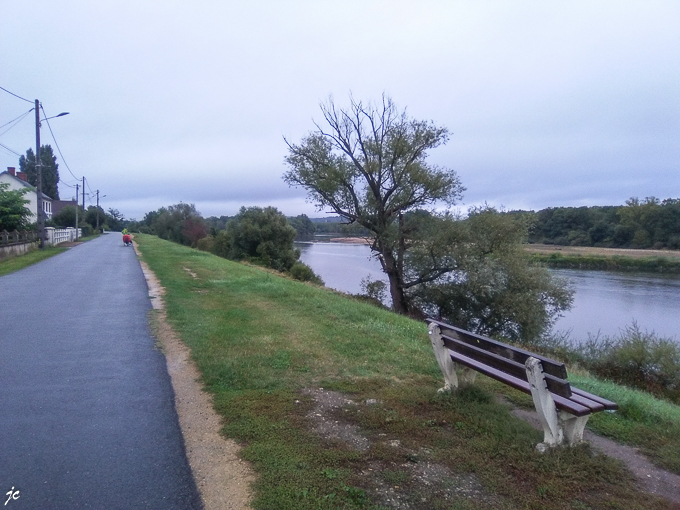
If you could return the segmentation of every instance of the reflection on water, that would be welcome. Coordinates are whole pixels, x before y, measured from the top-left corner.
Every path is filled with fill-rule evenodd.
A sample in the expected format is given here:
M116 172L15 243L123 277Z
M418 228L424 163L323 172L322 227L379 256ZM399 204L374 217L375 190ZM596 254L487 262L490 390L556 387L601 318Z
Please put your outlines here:
M643 330L654 331L661 336L674 338L680 341L680 278L676 275L660 275L617 273L598 271L566 270L553 270L553 273L568 280L576 292L573 307L555 325L556 331L571 331L571 339L587 339L588 334L610 336L618 334L625 326L630 326L634 320ZM368 245L358 245L328 242L324 243L295 243L301 250L301 260L312 268L324 281L326 286L351 294L361 293L360 282L365 277L387 281L378 261L372 257Z
M301 251L301 261L308 265L323 279L326 286L346 293L357 294L361 292L360 284L363 278L369 277L373 280L380 280L387 281L378 260L371 256L370 248L363 244L350 244L335 242L324 242L310 243L294 243Z
M676 275L660 275L617 273L598 271L572 270L553 270L552 273L567 279L575 290L574 302L571 310L555 324L555 330L571 330L571 336L576 339L587 338L588 334L610 336L619 333L622 328L629 326L635 321L643 330L654 331L661 336L679 339L678 330L680 323L680 278Z

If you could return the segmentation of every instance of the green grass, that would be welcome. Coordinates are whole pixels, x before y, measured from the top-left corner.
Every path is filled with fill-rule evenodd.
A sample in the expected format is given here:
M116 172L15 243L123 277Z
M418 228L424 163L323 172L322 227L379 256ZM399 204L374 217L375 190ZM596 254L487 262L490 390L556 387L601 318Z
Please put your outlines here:
M633 271L663 273L680 273L680 259L667 257L629 257L618 255L611 256L597 255L577 255L556 253L548 254L539 254L535 253L531 255L532 260L554 268L606 270L619 271Z
M619 403L619 411L614 414L596 413L589 421L591 428L597 432L628 444L637 446L659 466L680 475L680 407L667 401L656 398L648 393L590 377L573 375L569 379L575 386Z
M539 454L534 448L543 435L512 415L508 406L496 402L494 382L479 376L479 384L451 395L436 394L442 378L430 346L425 325L337 293L145 235L135 235L144 258L164 286L168 318L192 352L207 390L213 394L215 408L224 420L223 433L243 444L242 456L256 468L255 509L382 508L381 488L389 487L413 508L431 509L524 508L671 508L661 501L640 492L621 463L593 453L587 445ZM342 442L325 440L314 432L309 416L315 402L301 390L320 387L341 392L358 404L331 411L327 417L358 426L371 445L367 451L354 451ZM446 474L428 486L416 474L435 466ZM473 480L477 487L471 495L455 490L459 479ZM376 405L363 404L368 399L377 399ZM195 280L184 268L198 275Z
M0 259L0 276L12 273L34 264L65 251L68 248L50 247L46 247L42 250L35 249L23 255Z

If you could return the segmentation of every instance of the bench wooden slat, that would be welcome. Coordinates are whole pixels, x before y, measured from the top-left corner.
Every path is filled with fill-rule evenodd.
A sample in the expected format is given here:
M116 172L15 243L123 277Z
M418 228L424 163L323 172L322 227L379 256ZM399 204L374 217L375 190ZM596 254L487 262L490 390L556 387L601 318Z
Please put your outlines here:
M582 396L591 400L599 403L603 405L605 410L617 410L619 407L617 403L608 400L601 397L582 390L579 388L572 387L572 393Z
M526 366L513 360L485 350L481 348L461 341L444 334L441 335L445 346L449 349L483 363L517 378L527 381ZM569 382L555 377L549 374L545 374L546 384L548 388L551 392L566 398L570 398L572 394Z
M572 401L579 403L591 409L592 413L593 412L603 411L605 408L603 404L578 394L573 393L571 397Z
M567 379L567 375L566 368L564 364L555 360L515 347L481 336L434 319L428 319L428 322L436 324L444 335L454 338L469 345L478 346L484 350L492 352L498 355L524 365L526 361L529 357L534 357L540 360L543 368L544 373L549 374L560 379Z
M473 359L454 351L450 351L451 360L480 372L494 379L498 380L527 394L531 394L531 389L528 382L476 361ZM576 416L583 416L591 414L592 410L588 407L559 395L553 395L553 399L557 408L568 412Z

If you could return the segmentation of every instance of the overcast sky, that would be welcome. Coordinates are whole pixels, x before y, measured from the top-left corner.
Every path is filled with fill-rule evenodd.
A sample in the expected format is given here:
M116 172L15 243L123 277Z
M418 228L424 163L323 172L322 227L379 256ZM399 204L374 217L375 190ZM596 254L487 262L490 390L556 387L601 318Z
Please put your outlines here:
M73 197L76 178L86 177L86 192L101 190L103 208L116 208L128 218L141 219L146 212L182 201L194 204L203 215L235 215L241 205L275 206L288 215L323 216L305 200L305 190L289 188L282 180L287 150L283 136L296 143L313 128L312 120L321 118L319 103L332 95L338 105L347 105L349 93L364 101L379 100L383 91L415 118L446 126L452 134L448 144L431 152L431 162L456 170L467 190L460 207L484 203L508 209L539 209L552 206L617 205L632 197L680 198L680 11L679 1L411 1L231 1L207 0L179 1L5 0L0 3L0 86L30 100L39 99L49 117L67 110L71 115L49 121L72 176L58 152L61 199ZM21 154L35 145L34 116L30 115L0 138L0 143ZM31 105L0 90L0 126L29 110ZM18 165L18 157L0 146L0 169ZM56 147L44 122L41 141ZM90 193L87 206L97 199Z

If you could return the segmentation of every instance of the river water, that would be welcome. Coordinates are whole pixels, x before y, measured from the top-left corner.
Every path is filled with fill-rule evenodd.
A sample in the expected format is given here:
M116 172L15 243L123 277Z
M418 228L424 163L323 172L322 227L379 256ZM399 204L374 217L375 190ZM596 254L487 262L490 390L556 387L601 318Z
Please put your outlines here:
M570 338L576 341L587 339L589 335L614 336L635 321L641 329L655 332L660 336L680 340L680 275L659 275L576 270L550 270L555 274L566 279L575 291L574 304L555 325L554 330L560 332L570 332ZM295 243L301 251L301 260L312 268L324 281L327 287L353 294L361 293L361 281L365 278L387 281L378 261L372 257L368 245L331 242Z

